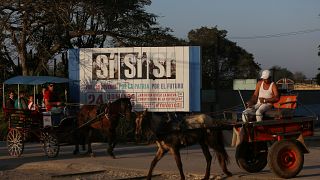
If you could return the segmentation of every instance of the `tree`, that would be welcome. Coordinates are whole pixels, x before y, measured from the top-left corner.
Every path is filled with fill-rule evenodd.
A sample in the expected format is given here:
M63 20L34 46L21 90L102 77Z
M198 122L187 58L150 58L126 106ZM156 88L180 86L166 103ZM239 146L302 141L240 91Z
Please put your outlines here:
M220 30L216 27L209 28L207 27L202 27L198 29L192 30L188 33L188 37L191 45L198 45L202 47L202 66L203 88L207 89L214 88L216 89L221 88L231 88L234 78L257 78L260 69L259 65L254 60L253 55L247 52L243 49L227 39L226 40L227 31L223 30Z
M304 75L302 72L295 72L293 75L293 80L298 83L301 83L305 81L306 79L305 73Z
M160 42L159 45L167 43L166 39L170 39L170 42L175 42L180 43L180 41L167 33L171 29L159 27L156 21L157 16L151 13L147 13L144 8L151 4L151 0L134 0L128 1L106 0L96 0L92 1L76 0L66 1L58 0L54 1L38 0L23 0L17 1L1 0L0 9L0 22L2 42L1 55L12 65L18 64L21 68L21 75L29 75L43 73L48 73L47 63L50 59L54 58L69 48L118 47L136 45L142 45ZM14 68L19 70L18 66Z
M272 71L272 76L274 81L278 81L280 79L285 78L294 79L294 77L293 73L286 68L283 68L279 66L273 66L269 69Z

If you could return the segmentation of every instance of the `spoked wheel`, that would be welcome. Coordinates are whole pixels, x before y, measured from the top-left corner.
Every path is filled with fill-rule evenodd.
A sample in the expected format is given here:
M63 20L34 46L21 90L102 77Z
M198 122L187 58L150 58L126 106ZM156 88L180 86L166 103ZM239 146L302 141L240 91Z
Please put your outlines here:
M236 156L236 161L239 167L244 170L251 173L259 172L263 169L264 169L267 164L268 148L267 143L265 142L243 142L237 146L236 151L235 158Z
M303 167L304 160L304 156L298 145L293 141L284 140L276 142L275 142L272 146L268 155L268 164L271 170L278 176L282 178L290 178L294 177L300 172Z
M53 132L43 132L42 134L42 138L43 148L45 155L50 158L53 158L58 156L60 147L59 144L58 140L56 136Z
M10 156L14 156L19 157L23 153L24 147L24 141L23 134L17 129L12 129L8 132L7 137L7 143L8 151L10 155Z

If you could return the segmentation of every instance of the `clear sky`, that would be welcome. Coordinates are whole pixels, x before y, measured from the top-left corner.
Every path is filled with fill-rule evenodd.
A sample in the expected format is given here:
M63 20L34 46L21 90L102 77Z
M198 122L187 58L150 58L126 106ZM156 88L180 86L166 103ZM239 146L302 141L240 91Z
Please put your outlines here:
M217 26L219 30L223 29L228 31L227 38L234 42L254 55L255 61L259 63L264 70L274 65L280 66L294 72L302 72L309 78L314 78L319 71L317 70L320 66L320 58L317 54L320 43L320 0L152 0L152 5L146 9L159 16L158 20L160 25L169 27L173 29L173 35L180 38L187 39L187 34L190 30L201 28L202 26L211 27ZM282 33L288 33L286 36L262 38L241 39L236 37L252 37L281 34ZM289 34L298 34L296 35L287 35Z

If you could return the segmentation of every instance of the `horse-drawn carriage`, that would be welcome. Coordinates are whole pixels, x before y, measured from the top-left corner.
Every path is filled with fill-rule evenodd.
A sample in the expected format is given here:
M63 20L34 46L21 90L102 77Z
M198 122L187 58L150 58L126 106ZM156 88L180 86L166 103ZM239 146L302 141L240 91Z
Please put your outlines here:
M36 97L36 86L45 84L46 83L67 83L71 80L64 78L45 76L17 76L7 80L3 84L3 106L4 116L8 123L7 143L8 151L11 156L20 156L23 152L25 143L30 141L42 143L42 147L47 157L56 157L59 152L59 147L64 143L68 143L71 141L69 137L73 135L72 132L76 126L76 117L72 114L67 106L61 107L55 111L47 112L41 109L37 110L6 108L5 103L5 85L13 85L18 87L18 94L21 86L22 85L28 86L33 85L33 96Z
M223 118L211 118L207 114L202 114L195 116L185 116L178 119L178 124L169 117L162 116L162 120L167 119L159 126L163 128L156 127L155 123L160 124L161 118L154 114L145 112L137 116L137 126L136 133L141 135L142 129L150 129L157 137L158 151L150 167L148 178L151 178L152 172L157 163L167 151L171 151L175 157L180 173L182 179L184 179L182 167L182 163L180 159L179 148L198 143L199 143L207 160L207 169L204 179L209 179L211 156L207 148L212 147L218 156L219 162L223 170L228 175L232 174L227 170L225 165L228 159L225 153L222 137L212 132L230 129L236 132L234 137L238 138L235 157L238 166L245 171L252 173L261 171L268 164L271 170L278 176L284 178L290 178L294 177L301 171L304 161L304 154L309 152L304 142L304 137L313 135L315 116L306 116L294 114L297 106L297 95L281 95L279 102L274 104L274 108L265 114L263 122L255 122L255 115L252 120L244 123L241 118L242 110L223 111Z
M37 142L41 142L45 155L51 158L57 156L61 145L69 145L74 144L75 146L74 154L79 154L79 144L82 144L85 150L85 143L89 144L88 145L87 153L93 155L91 147L91 133L93 129L97 129L103 132L107 137L109 146L108 153L114 158L113 150L117 142L116 137L116 129L119 123L119 120L123 117L130 120L130 115L132 108L130 96L129 98L124 97L108 103L97 105L80 105L66 102L65 105L50 111L50 112L25 109L8 109L5 105L5 101L3 101L3 108L6 119L8 123L7 143L9 154L12 156L20 156L23 152L25 143L30 141ZM21 85L33 85L34 96L36 96L36 86L45 84L46 83L70 83L71 80L64 78L45 76L19 76L6 80L3 84L3 97L5 97L5 85L17 85L19 90Z

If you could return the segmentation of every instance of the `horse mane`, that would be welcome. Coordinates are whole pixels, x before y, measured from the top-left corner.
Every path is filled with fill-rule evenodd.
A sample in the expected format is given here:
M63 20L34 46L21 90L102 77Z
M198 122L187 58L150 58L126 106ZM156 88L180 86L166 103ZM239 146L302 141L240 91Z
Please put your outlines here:
M184 122L186 126L188 129L201 128L207 128L219 126L224 124L224 122L219 119L212 118L212 117L206 114L192 114L194 115L189 115L185 117L184 118Z

